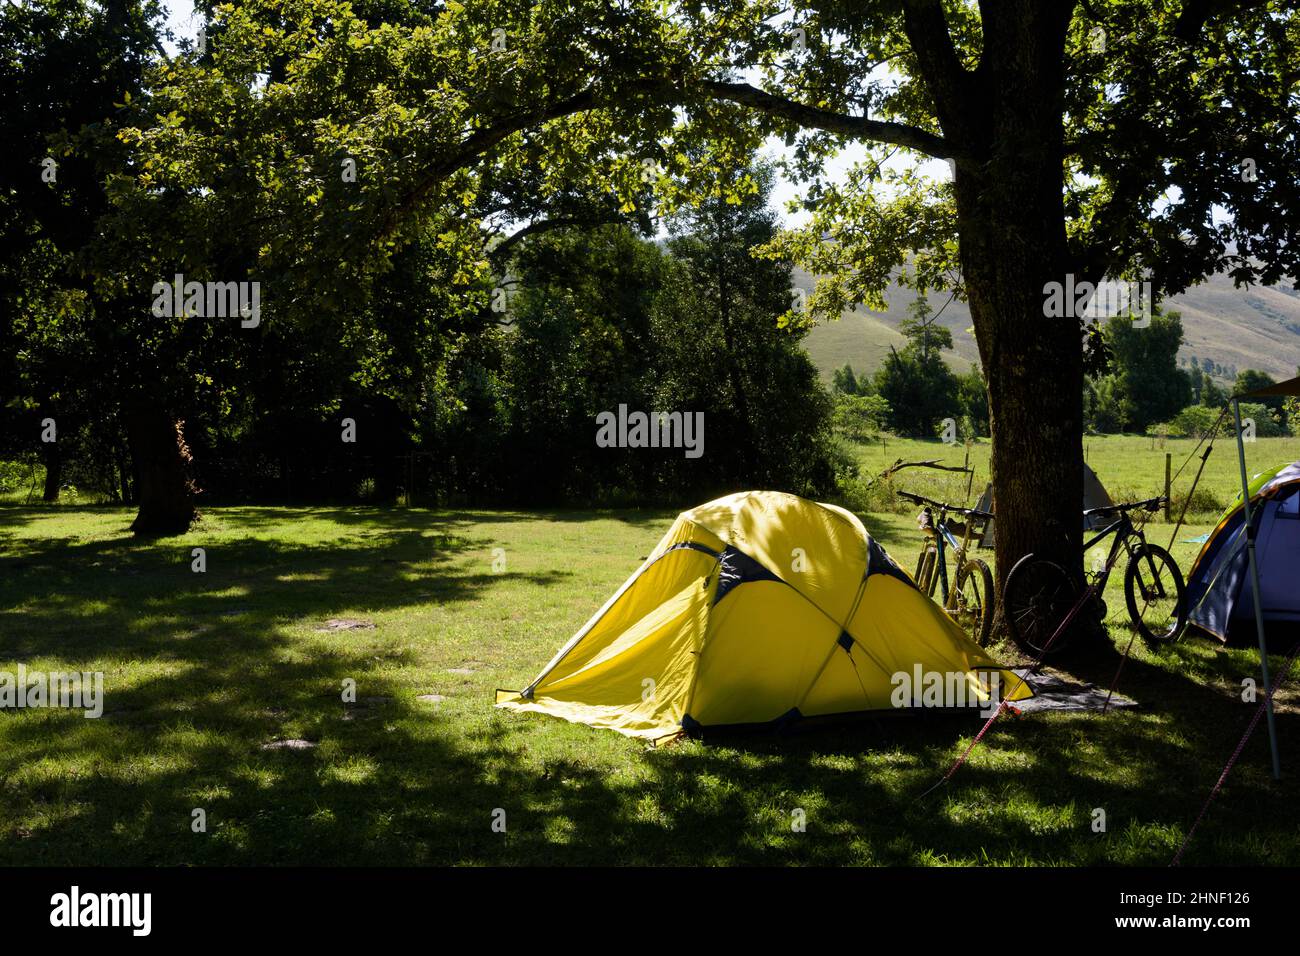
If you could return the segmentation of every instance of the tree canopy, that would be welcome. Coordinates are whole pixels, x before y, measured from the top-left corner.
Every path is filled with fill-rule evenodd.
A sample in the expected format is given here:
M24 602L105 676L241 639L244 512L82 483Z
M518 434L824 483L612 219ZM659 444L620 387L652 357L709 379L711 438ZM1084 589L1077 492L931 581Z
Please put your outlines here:
M18 191L30 196L48 143L91 172L88 192L62 191L57 200L97 227L79 243L58 230L53 210L6 198L7 235L30 251L37 235L77 266L57 287L75 289L89 318L81 354L109 370L122 408L167 410L141 417L141 446L165 447L162 435L194 408L232 407L276 360L304 387L284 390L305 415L337 412L339 381L403 408L429 399L427 384L467 342L497 334L490 303L514 254L530 236L583 224L619 222L644 228L679 209L742 201L762 188L747 168L755 149L774 136L787 144L780 170L801 184L808 225L764 238L759 253L822 277L804 310L788 309L784 322L798 326L861 301L878 308L889 282L955 293L969 303L988 391L1000 574L1029 549L1078 565L1078 528L1063 490L1082 483L1083 370L1106 357L1099 324L1077 310L1055 319L1044 306L1048 287L1127 279L1160 298L1216 272L1266 284L1300 272L1297 89L1300 16L1283 0L885 1L869 4L727 0L720 4L490 0L419 5L396 0L250 0L213 6L201 44L169 56L157 47L157 8L136 2L93 7L71 0L40 0L4 17L7 84L34 65L51 68L69 36L99 53L72 60L74 77L93 72L95 55L112 61L98 97L70 106L75 82L48 97L10 160ZM260 323L150 314L151 287L177 273L198 282L258 282L263 290ZM851 143L862 157L839 183L827 174L827 159ZM94 39L110 21L130 38L124 50ZM158 483L175 489L186 456L174 456ZM164 509L183 525L186 496L178 491ZM950 162L951 176L933 175L935 158Z

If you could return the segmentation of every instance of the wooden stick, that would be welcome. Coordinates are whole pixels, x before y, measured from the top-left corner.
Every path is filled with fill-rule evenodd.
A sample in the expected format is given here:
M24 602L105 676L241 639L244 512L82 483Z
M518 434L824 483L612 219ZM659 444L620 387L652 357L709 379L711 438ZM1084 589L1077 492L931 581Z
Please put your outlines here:
M909 467L925 467L953 472L965 473L972 470L962 466L948 466L940 464L941 459L910 462L898 459L895 463L877 476L877 480L891 476L897 472Z

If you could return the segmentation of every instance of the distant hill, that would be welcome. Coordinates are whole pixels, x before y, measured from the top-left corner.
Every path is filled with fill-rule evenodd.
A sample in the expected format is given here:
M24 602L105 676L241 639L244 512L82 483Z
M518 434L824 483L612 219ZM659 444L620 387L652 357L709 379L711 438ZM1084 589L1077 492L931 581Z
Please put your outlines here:
M1183 294L1163 302L1164 309L1181 312L1185 336L1179 359L1206 358L1226 367L1261 369L1279 379L1295 376L1300 362L1300 292L1292 285L1235 289L1228 277L1216 276ZM893 285L886 293L887 310L881 314L859 306L855 312L846 312L839 320L820 324L805 338L805 347L824 378L829 381L832 371L848 362L857 371L872 371L882 363L891 345L900 348L906 341L897 329L916 293ZM979 357L971 329L972 323L967 305L943 293L928 296L933 311L943 310L937 321L951 330L955 349L944 356L953 368L964 373ZM815 280L808 273L795 269L794 285L811 292Z

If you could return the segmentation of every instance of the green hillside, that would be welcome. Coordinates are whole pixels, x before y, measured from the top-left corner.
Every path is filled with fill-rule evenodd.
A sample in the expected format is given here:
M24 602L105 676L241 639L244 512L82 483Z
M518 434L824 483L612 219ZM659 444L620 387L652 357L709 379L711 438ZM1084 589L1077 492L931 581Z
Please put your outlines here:
M1166 303L1165 308L1181 312L1186 337L1179 358L1207 358L1227 368L1259 368L1278 378L1294 376L1300 363L1300 292L1293 286L1234 288L1229 278L1217 276ZM860 306L835 321L819 324L805 340L805 347L827 381L834 369L849 363L858 371L876 369L891 346L900 347L905 341L896 329L916 293L893 285L886 293L887 312L877 313ZM937 292L927 297L934 312L941 312L939 322L951 330L955 349L945 357L956 370L965 371L978 357L969 310L964 303ZM810 291L815 280L808 273L795 270L794 285Z

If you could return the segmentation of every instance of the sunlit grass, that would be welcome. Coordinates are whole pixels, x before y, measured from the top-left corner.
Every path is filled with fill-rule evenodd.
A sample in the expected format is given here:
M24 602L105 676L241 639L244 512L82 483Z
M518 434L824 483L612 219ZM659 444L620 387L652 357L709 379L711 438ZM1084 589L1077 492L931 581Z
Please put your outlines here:
M542 717L493 710L493 690L522 687L639 563L672 520L669 512L441 512L360 508L220 508L184 537L145 543L128 537L129 512L122 509L4 506L0 508L0 667L104 672L105 717L51 710L0 711L0 863L209 864L794 863L896 865L1165 864L1189 826L1251 713L1237 693L1256 655L1192 640L1153 652L1137 642L1119 687L1143 706L1106 715L1037 715L1001 721L950 784L919 800L979 727L973 719L888 716L782 735L750 735L652 750L613 734ZM1188 863L1300 862L1296 774L1272 783L1261 729L1195 840ZM866 525L907 567L919 543L910 514L864 514ZM1291 705L1278 715L1285 765L1300 762L1300 721ZM372 622L374 629L321 630L340 617ZM194 547L206 548L207 573L190 571ZM308 740L307 749L262 749L267 742ZM1107 831L1092 831L1095 808L1106 810ZM192 831L195 809L206 811L207 832ZM492 570L494 548L506 550L505 571ZM1105 683L1114 671L1102 666L1084 678ZM505 834L491 827L497 809L505 811ZM348 681L355 682L357 704L342 700ZM1117 623L1113 636L1122 649L1129 633Z
M895 490L904 489L949 502L973 506L989 481L990 442L985 438L966 445L945 445L938 440L887 438L855 446L856 458L865 477L876 476L900 459L909 462L938 459L946 466L968 465L976 470L974 477L924 468L906 468L895 475L881 504L888 502L901 512L914 506L893 496ZM1085 458L1115 501L1149 498L1163 493L1166 454L1170 455L1175 500L1187 492L1197 472L1204 446L1192 439L1163 439L1134 435L1105 435L1084 437ZM1216 439L1198 486L1198 503L1206 493L1219 507L1190 511L1190 517L1199 523L1212 522L1240 491L1240 476L1235 441L1231 437ZM1247 470L1250 475L1300 459L1300 437L1258 439L1245 444Z

